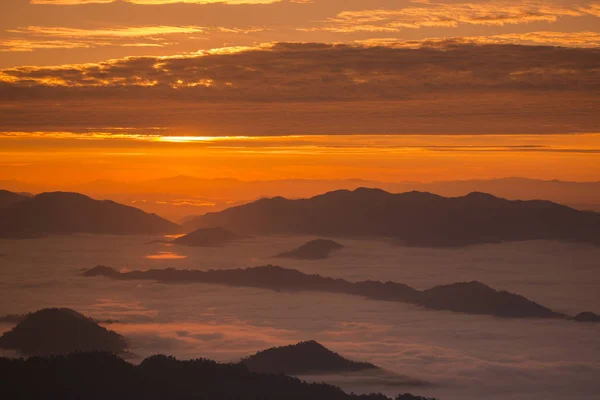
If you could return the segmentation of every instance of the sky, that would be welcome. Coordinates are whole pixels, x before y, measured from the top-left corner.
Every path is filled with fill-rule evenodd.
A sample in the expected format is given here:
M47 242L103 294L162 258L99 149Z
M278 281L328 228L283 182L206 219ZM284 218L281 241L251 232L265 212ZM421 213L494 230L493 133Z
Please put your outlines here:
M362 178L389 181L424 181L518 176L579 181L600 181L600 2L563 0L536 1L324 0L2 0L0 10L0 180L77 183L101 179L132 181L179 175L249 179L313 178L318 179Z

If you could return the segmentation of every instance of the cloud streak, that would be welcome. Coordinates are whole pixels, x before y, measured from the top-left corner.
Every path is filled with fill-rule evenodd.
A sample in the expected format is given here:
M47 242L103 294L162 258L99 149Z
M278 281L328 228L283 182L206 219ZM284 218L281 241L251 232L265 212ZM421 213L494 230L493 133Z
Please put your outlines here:
M193 40L197 39L204 40L208 34L218 32L232 34L243 34L265 30L259 27L243 29L232 27L171 26L143 26L110 28L86 29L63 27L27 26L5 31L18 37L0 39L0 51L22 52L43 49L65 49L90 48L104 46L137 47L162 47L171 45L181 40Z
M550 3L533 1L512 2L466 3L435 3L425 0L416 2L419 6L396 9L369 9L354 11L342 11L335 16L327 19L319 26L300 30L326 31L338 33L377 32L398 32L405 29L431 28L435 27L454 28L461 25L503 26L539 22L554 22L563 17L579 17L589 15L598 16L600 8L596 3L589 6L570 5L564 6Z
M147 5L156 5L180 3L189 4L212 4L219 3L236 5L241 4L268 4L280 2L283 0L121 0L129 3ZM101 4L114 3L118 0L31 0L31 4L70 5Z
M403 40L395 38L374 38L354 41L356 43L368 46L384 46L400 48L417 48L427 45L434 47L437 44L443 45L452 39L455 43L472 44L528 44L558 46L573 47L596 47L600 46L600 33L591 31L571 32L537 31L532 32L520 33L512 33L492 35L472 36L459 37L451 39L440 37L435 37L418 40Z

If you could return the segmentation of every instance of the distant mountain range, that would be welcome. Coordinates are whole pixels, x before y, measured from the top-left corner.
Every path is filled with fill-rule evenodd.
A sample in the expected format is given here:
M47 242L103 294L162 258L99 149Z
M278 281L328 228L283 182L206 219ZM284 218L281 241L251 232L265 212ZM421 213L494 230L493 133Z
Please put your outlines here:
M360 188L353 191L343 190L331 192L307 199L292 200L281 197L260 200L196 218L184 224L184 228L191 230L201 227L222 227L243 234L294 234L330 236L383 237L399 240L410 246L458 246L509 241L542 240L556 240L600 244L600 213L577 210L547 201L510 201L482 193L472 193L462 197L447 198L429 193L415 192L392 194L379 189Z
M20 199L0 208L0 237L25 238L42 236L49 234L93 233L98 234L157 234L174 233L179 231L179 226L158 216L132 207L126 206L108 200L100 201L76 193L53 192L55 193L44 193L31 197L22 196Z
M353 191L341 190L327 193L307 199L288 199L278 197L260 200L191 219L181 227L154 214L107 200L95 200L82 194L61 192L43 193L32 197L4 191L0 192L0 237L28 238L52 234L86 233L105 234L154 234L177 233L183 230L196 231L175 241L175 243L196 246L220 244L250 235L293 234L328 236L383 237L401 241L410 246L454 246L511 241L540 240L558 240L600 245L600 213L576 210L559 204L541 200L521 201L506 200L482 193L471 193L463 197L447 198L429 193L415 192L392 194L379 189L360 188ZM318 241L280 256L303 258L311 258L310 253L327 243Z
M164 283L199 283L246 287L255 287L279 291L314 291L355 295L374 300L398 302L422 306L430 309L513 318L566 318L566 316L555 312L522 296L504 291L498 291L479 282L467 282L438 286L421 291L401 283L372 281L352 282L342 279L336 279L315 274L309 275L299 271L275 266L267 266L243 269L199 271L201 270L152 269L143 271L120 272L108 266L98 266L82 273L87 277L101 276L118 280L152 280Z
M121 203L133 205L149 212L180 220L188 215L199 215L220 210L264 197L282 196L288 198L304 198L331 191L343 189L353 190L360 187L378 188L394 193L413 191L429 192L448 197L463 196L472 192L484 192L499 197L515 200L549 200L578 209L600 211L600 182L569 182L554 180L544 180L521 178L507 178L483 180L445 181L427 183L415 182L384 182L371 180L353 179L326 180L304 179L249 181L228 178L218 179L206 179L187 176L172 177L140 182L126 183L107 180L98 180L83 184L65 185L30 184L12 180L0 181L0 187L14 192L38 193L58 190L82 193L96 198L113 200Z

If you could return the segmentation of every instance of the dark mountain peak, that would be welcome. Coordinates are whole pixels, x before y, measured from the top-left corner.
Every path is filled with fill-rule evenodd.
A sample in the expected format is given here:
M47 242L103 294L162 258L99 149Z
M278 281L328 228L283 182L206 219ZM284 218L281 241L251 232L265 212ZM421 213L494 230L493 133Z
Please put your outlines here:
M99 265L95 267L88 270L83 273L83 276L89 277L96 276L105 276L109 277L118 276L119 272L112 268L107 266L101 265Z
M466 282L457 282L450 284L436 286L430 290L438 290L469 290L467 289L476 290L495 290L487 285L479 281L470 281Z
M480 192L474 191L476 192L471 192L466 195L467 196L463 196L468 199L476 199L484 201L487 200L497 200L501 199L493 195L486 193Z
M181 245L196 247L215 246L222 245L235 240L241 239L242 237L226 229L219 227L211 227L209 228L202 228L174 240L173 243Z
M0 209L0 220L4 221L0 229L0 237L35 237L53 233L63 234L78 233L121 234L156 234L175 233L180 230L177 225L153 214L149 214L139 209L121 204L108 200L96 200L82 194L70 192L49 192L37 195L32 198L18 202Z
M502 317L545 317L550 318L563 316L522 296L505 291L498 291L478 281L462 282L439 286L423 291L421 301L424 306L435 309L482 314L486 313Z
M416 201L434 201L441 200L445 199L445 198L436 194L428 192L414 190L412 191L396 194L389 194L389 196L393 196L397 199Z
M580 322L600 322L600 315L590 312L583 312L574 317L574 320Z
M314 340L310 340L291 345L279 347L275 347L261 351L241 361L253 372L268 373L299 374L358 371L368 369L378 369L375 365L368 363L351 361L328 349L324 346Z
M93 200L92 198L86 195L79 193L73 192L57 191L52 192L46 192L35 195L32 199L41 200L45 200L78 201Z
M25 355L65 354L80 351L106 351L114 353L121 353L126 349L127 343L121 335L100 326L93 320L71 309L65 308L46 308L27 315L24 319L11 330L5 333L0 339L0 348L16 350Z
M328 258L332 252L342 249L344 246L334 241L325 239L316 239L306 243L303 245L293 250L279 254L275 257L282 258L289 258L301 260L316 260Z
M9 206L16 203L26 200L27 200L31 197L24 194L16 193L5 190L0 190L0 208Z
M378 188L358 187L360 188L356 188L353 192L357 194L365 194L376 195L380 195L384 194L385 195L389 195L390 193L382 189Z
M314 340L307 340L309 341L305 341L297 343L296 346L301 347L317 347L325 349L325 347L316 341Z

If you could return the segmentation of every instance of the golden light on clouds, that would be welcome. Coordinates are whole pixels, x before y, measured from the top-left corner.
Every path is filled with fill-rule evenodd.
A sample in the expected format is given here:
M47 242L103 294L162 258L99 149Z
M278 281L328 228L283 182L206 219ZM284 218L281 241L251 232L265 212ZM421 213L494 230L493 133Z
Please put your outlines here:
M237 5L242 4L270 4L279 2L283 0L120 0L122 1L135 4L150 5L154 5L175 4L179 3L188 4L211 4L220 3ZM68 5L97 4L115 3L118 0L31 0L32 4Z
M74 38L91 37L117 37L121 38L142 37L187 33L200 33L204 32L204 28L195 26L157 26L131 27L104 29L81 29L62 27L29 26L27 27L11 30L8 32L19 33L27 33L37 35Z
M453 38L445 37L434 37L417 40L402 40L395 38L373 38L354 41L356 43L368 46L380 46L406 48L418 48L424 46L428 46L435 47L437 43L442 46L450 42L456 43L489 44L533 44L559 46L582 47L596 47L600 46L600 33L591 31L569 32L541 31L518 33L478 36L466 36Z
M595 15L595 8L583 7L579 5L564 6L557 4L538 2L500 2L478 3L437 3L426 1L416 1L417 4L421 3L423 7L415 6L396 9L367 9L355 11L343 11L323 22L322 26L312 27L307 30L322 30L341 33L361 32L396 32L406 29L412 29L438 27L453 28L463 24L469 25L500 26L541 22L555 22L562 17L579 17L587 15Z

